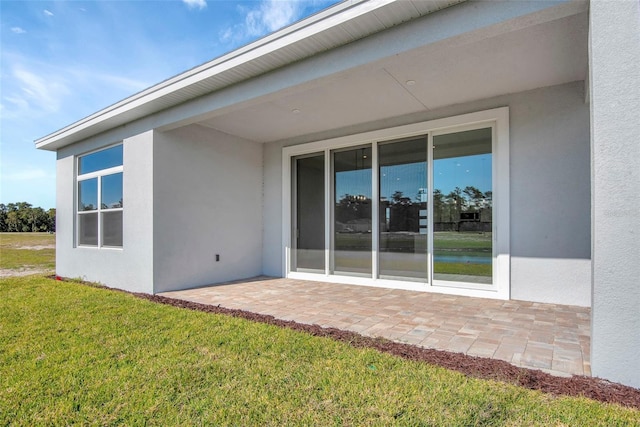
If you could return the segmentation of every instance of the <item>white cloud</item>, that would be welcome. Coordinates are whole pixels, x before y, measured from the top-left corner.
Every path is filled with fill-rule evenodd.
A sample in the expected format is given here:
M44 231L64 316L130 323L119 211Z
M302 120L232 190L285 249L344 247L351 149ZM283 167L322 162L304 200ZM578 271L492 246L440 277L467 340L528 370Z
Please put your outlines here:
M50 11L46 9L44 9L43 12L45 15L50 16L54 16L54 14Z
M25 32L27 31L20 27L12 27L11 30L13 33L18 34L22 34L27 33Z
M226 42L232 39L234 34L232 28L226 28L224 31L220 32L220 37L222 41Z
M52 64L11 52L3 52L3 60L13 66L1 76L2 86L0 116L3 120L22 120L29 121L45 119L49 120L58 117L57 121L76 119L125 97L149 87L154 78L141 78L119 75L120 68L116 67L114 71L106 68L67 63L63 65Z
M196 9L194 8L202 9L206 8L207 4L206 0L182 0L188 7L190 9Z
M29 105L29 104L25 99L17 97L12 96L8 96L3 98L4 100L9 102L15 106L16 108L20 110L24 110L28 109ZM3 105L2 106L2 110L3 109L7 108Z
M226 42L230 41L237 42L241 42L248 38L254 38L259 37L282 28L300 19L303 9L301 2L289 0L261 0L255 7L251 8L244 6L239 6L239 11L245 15L244 22L228 28L219 33L221 40Z
M279 29L299 19L301 14L301 7L299 2L282 1L274 0L267 0L260 5L260 17L264 26L271 32Z
M13 76L16 80L22 92L22 97L14 95L13 98L19 98L38 109L50 112L58 111L60 104L60 100L61 96L69 92L65 84L49 77L45 78L35 73L22 68L15 68L13 71Z

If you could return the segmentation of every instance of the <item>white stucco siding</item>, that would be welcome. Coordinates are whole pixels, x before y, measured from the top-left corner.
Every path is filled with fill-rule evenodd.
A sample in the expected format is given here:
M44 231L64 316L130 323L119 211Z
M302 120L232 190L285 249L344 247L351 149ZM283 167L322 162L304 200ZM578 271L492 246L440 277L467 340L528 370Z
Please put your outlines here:
M192 125L169 132L156 132L154 147L154 194L153 199L155 292L189 288L260 275L262 270L262 145L196 125ZM216 254L220 255L220 261L216 261Z
M590 306L590 186L589 115L588 107L584 102L584 82L582 81L468 103L384 121L385 128L505 106L509 106L510 122L511 268L511 298L524 300ZM283 146L309 142L301 138L267 145L264 152L265 168L264 173L265 191L263 255L265 275L283 275L281 151ZM326 138L372 130L380 127L372 123L338 131L330 128L326 133ZM325 139L321 134L316 139Z
M152 203L153 175L153 161L152 157L153 133L151 131L123 140L123 199L124 203L123 220L123 249L78 247L74 244L75 204L76 183L75 176L75 157L96 148L96 141L90 141L72 146L58 152L57 169L57 190L56 273L64 277L77 278L131 291L152 293L153 289L152 249L153 241Z
M640 388L640 285L640 224L638 220L640 212L640 198L637 193L640 180L640 3L636 0L592 1L590 7L590 75L591 113L593 212L593 288L591 362L593 375Z

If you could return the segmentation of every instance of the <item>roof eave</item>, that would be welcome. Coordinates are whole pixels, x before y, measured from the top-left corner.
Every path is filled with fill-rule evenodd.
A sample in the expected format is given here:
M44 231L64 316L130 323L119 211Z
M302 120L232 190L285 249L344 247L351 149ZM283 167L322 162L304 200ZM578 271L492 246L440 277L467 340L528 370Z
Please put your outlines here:
M123 124L130 121L124 118L133 115L137 119L162 111L161 107L144 112L144 106L150 107L155 100L158 104L162 97L178 94L184 89L225 73L233 74L233 72L249 65L256 60L267 57L273 53L301 42L308 38L334 29L345 23L377 10L397 0L346 0L340 3L206 63L191 69L150 87L52 133L36 140L35 145L37 149L54 151L66 146ZM449 5L462 2L467 0L439 0L443 4ZM293 58L289 63L303 59L309 55L302 55L298 58ZM353 41L344 36L343 44ZM240 78L230 84L238 83L243 80ZM216 87L213 91L223 88Z

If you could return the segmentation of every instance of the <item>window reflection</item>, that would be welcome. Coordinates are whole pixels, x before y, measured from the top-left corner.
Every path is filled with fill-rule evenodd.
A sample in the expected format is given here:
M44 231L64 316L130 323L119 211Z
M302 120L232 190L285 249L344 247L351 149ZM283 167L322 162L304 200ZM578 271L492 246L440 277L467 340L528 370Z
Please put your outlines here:
M449 134L434 137L434 188L433 195L434 213L434 279L439 280L491 284L492 279L492 132L490 128Z
M101 177L101 198L102 196L101 205L101 209L122 208L123 206L123 199L122 195L123 191L122 173L118 173L116 174L108 175Z
M372 241L371 237L372 223L372 202L371 198L372 180L371 146L342 151L333 152L334 188L334 239L333 268L336 273L371 277L372 265L371 259L372 253Z
M319 273L325 273L325 240L324 225L325 221L324 196L325 188L324 181L324 154L294 158L293 163L295 190L294 194L295 200L294 228L293 232L295 244L291 266L292 271L303 271Z
M380 202L379 271L382 278L397 278L427 280L427 147L425 138L407 141L382 144L378 147L379 158Z
M111 148L103 150L83 156L79 158L79 175L80 175L114 167L123 165L123 145L121 144Z
M97 178L90 179L78 182L78 211L90 211L98 209Z

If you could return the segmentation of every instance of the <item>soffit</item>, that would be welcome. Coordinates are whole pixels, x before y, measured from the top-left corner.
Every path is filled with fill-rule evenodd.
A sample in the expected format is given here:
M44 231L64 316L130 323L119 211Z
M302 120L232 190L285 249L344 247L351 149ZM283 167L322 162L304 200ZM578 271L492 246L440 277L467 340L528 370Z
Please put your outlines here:
M338 129L486 98L586 79L588 56L587 48L588 20L587 11L481 40L444 49L431 45L417 49L316 82L300 86L278 96L271 96L260 102L203 120L199 124L250 140L261 142L270 142L319 133L328 129ZM409 80L416 83L407 86Z

